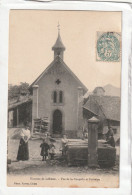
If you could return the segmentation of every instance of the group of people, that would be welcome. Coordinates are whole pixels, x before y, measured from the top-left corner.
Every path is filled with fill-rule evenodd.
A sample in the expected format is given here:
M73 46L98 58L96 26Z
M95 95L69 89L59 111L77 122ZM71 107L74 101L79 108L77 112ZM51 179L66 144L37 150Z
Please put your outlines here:
M54 160L55 152L55 145L52 143L48 144L44 138L43 141L40 146L41 147L41 151L42 161L46 161L47 159L48 156L50 160Z
M20 139L18 151L17 156L17 160L20 161L24 161L29 160L29 151L28 142L31 136L30 132L30 128L27 124L25 127L25 129L22 129L20 135L21 138ZM42 161L46 161L47 159L47 157L52 160L54 159L55 153L55 147L53 143L49 140L49 135L45 135L47 136L43 139L42 138L42 143L40 145L41 150L40 154L42 157Z
M18 151L17 158L18 161L22 160L22 161L30 159L29 158L29 153L28 142L31 136L30 131L30 130L29 126L26 125L25 129L22 129L20 134L21 138L20 137L19 147ZM46 161L47 159L47 157L52 160L54 159L55 153L55 145L50 141L50 137L47 133L47 137L46 135L45 139L42 139L42 143L40 145L41 151L40 155L42 156L42 161ZM105 144L108 144L112 146L113 147L115 147L114 133L113 132L112 127L109 127L109 129L107 133L105 134L106 140ZM68 141L68 140L65 134L61 140L62 144L62 155L65 155L65 147Z

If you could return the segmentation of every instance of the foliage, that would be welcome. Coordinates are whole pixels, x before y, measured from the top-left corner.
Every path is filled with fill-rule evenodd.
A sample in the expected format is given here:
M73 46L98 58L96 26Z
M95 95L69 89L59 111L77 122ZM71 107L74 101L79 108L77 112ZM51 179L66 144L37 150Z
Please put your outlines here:
M28 91L29 84L25 82L25 83L22 82L18 85L11 85L11 83L8 87L8 98L9 100L19 98L20 96L24 96L29 95L29 89Z

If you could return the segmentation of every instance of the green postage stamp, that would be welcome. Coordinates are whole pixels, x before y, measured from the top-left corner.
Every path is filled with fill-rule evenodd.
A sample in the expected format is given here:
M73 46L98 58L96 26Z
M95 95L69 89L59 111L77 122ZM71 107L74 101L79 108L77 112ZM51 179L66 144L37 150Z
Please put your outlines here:
M102 61L115 62L119 62L120 60L121 47L120 38L121 37L120 33L112 32L97 32L97 36L96 53L96 57L97 61Z

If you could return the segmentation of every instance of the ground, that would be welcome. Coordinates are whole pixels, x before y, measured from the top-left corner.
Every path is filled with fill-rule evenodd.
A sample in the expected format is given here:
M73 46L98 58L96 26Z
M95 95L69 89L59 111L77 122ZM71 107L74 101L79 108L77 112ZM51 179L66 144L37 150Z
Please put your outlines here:
M16 159L19 141L20 140L10 140L9 159L10 157L12 161L10 165L8 165L8 171L7 184L8 186L25 187L61 187L70 187L74 188L77 187L81 188L86 187L84 188L89 187L89 188L94 187L117 188L119 185L119 174L118 165L112 168L103 169L99 168L94 169L88 168L88 166L87 165L83 166L72 166L68 167L66 162L65 161L61 159L52 161L51 160L43 161L40 155L40 140L31 140L29 141L29 145L30 159L27 161L21 161L17 162ZM59 141L57 145L56 143L57 152L58 152L57 156L61 157L61 154L59 150L59 145L60 147Z
M87 165L83 166L74 166L68 167L66 162L62 159L63 160L56 160L52 161L48 160L46 162L42 161L42 157L40 155L40 146L41 140L37 139L38 140L29 140L29 149L30 159L27 161L16 161L16 160L19 144L20 139L16 138L14 139L10 138L8 144L8 159L11 159L11 164L8 164L8 177L13 176L24 176L28 175L32 176L36 175L41 176L46 176L50 175L54 176L54 175L58 174L62 176L70 175L77 176L81 176L86 177L91 175L97 177L98 176L103 178L103 176L108 176L109 179L112 175L112 178L117 181L119 169L118 162L115 167L111 168L102 169L100 168L92 169L87 167ZM55 143L57 156L61 158L61 153L60 149L61 147L60 140L58 139Z

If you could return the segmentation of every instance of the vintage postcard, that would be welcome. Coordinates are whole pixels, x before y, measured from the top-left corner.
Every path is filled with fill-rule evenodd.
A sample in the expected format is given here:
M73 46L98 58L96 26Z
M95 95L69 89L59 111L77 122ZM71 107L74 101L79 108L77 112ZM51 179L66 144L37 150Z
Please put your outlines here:
M9 54L8 77L8 135L7 139L8 143L7 160L7 187L46 187L91 188L119 188L120 147L120 136L121 84L122 34L122 12L102 11L77 11L33 10L10 10L9 21Z

